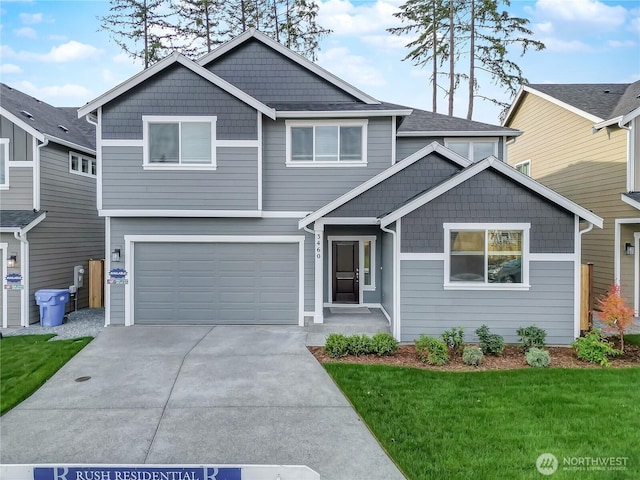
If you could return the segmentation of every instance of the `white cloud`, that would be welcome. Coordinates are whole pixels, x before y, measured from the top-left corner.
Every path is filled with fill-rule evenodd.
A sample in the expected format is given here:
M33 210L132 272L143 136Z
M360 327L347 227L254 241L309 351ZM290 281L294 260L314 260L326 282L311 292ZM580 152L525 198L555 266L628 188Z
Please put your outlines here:
M41 13L30 14L26 13L21 13L19 16L21 23L29 25L41 23L43 20L43 14Z
M17 88L22 91L37 98L46 99L47 102L55 105L59 105L69 101L77 102L80 101L86 101L86 99L91 97L91 91L83 86L74 84L54 85L39 87L28 81L23 81L18 83Z
M37 32L32 28L28 27L24 27L19 29L14 30L14 32L17 36L26 38L35 39L38 37Z
M48 54L42 56L42 60L58 63L64 63L73 61L77 61L94 59L99 56L102 52L101 50L91 45L85 44L75 41L71 41L56 47L53 47Z
M361 37L362 41L367 44L378 49L404 49L408 43L409 43L418 37L406 36L378 35L366 35Z
M0 74L17 74L22 73L22 69L17 65L13 64L1 64L0 67Z
M639 35L640 35L640 17L637 17L630 20L630 30L635 33Z
M324 68L350 83L363 87L377 87L386 85L385 79L381 72L373 66L369 64L369 60L361 56L351 54L347 47L337 47L319 53L318 63Z
M393 14L399 11L398 5L404 3L392 0L379 0L374 3L363 3L356 6L347 0L329 0L319 4L318 23L324 27L332 30L334 35L358 35L377 32L383 33L387 27L399 26L400 22Z
M610 6L596 0L538 0L536 4L534 13L537 18L541 18L553 23L557 28L557 24L569 24L581 28L587 28L591 31L610 31L620 27L626 22L627 11L622 5ZM562 29L556 28L556 32Z
M539 23L534 25L534 29L539 32L545 34L549 34L553 33L554 28L552 22L542 22L544 23Z
M636 46L636 42L629 40L623 41L611 40L607 42L607 46L614 48L627 48Z
M565 53L585 53L594 51L593 47L579 40L569 40L567 41L555 38L544 38L540 39L545 45L547 50L550 51Z

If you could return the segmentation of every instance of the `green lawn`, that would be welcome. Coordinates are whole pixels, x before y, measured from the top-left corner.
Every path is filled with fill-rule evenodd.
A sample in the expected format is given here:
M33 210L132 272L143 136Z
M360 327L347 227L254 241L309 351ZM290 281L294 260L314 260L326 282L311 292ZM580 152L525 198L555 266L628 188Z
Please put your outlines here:
M624 338L625 344L632 344L638 346L640 346L640 334L627 334L629 335L624 335Z
M543 453L553 453L559 460L559 470L548 479L623 479L640 478L640 450L637 445L640 426L640 368L616 369L531 369L485 372L437 372L417 369L371 365L335 364L323 365L384 447L410 480L429 479L545 479L536 469L536 459ZM625 471L569 471L563 462L580 462L579 457L627 457Z
M71 340L47 341L56 335L50 334L46 335L31 335L4 337L0 342L0 416L27 398L70 359L92 340L92 337L85 337Z

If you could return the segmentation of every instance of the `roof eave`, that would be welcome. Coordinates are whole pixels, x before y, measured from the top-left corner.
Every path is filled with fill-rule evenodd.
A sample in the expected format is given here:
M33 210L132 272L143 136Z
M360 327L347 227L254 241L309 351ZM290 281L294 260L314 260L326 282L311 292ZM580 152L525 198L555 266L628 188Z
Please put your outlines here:
M430 136L457 137L493 137L498 136L517 137L523 134L523 132L518 130L510 131L449 131L445 130L443 131L399 131L397 134L398 137L425 137Z
M0 227L0 233L13 233L18 232L24 234L31 230L40 223L46 218L46 213L44 210L39 216L26 225L21 227L20 226Z
M97 151L88 147L77 144L76 143L67 141L58 137L53 136L46 134L43 137L51 142L59 144L75 150L95 156Z
M413 110L377 110L369 111L365 110L351 111L343 111L339 110L323 111L302 110L300 111L276 111L276 118L353 118L374 117L407 116L411 114Z
M625 203L639 210L640 210L640 202L637 201L631 198L624 194L621 195L621 200Z
M26 122L10 112L4 108L5 107L0 106L0 115L2 115L38 140L44 143L45 139L45 135L34 127L30 125Z

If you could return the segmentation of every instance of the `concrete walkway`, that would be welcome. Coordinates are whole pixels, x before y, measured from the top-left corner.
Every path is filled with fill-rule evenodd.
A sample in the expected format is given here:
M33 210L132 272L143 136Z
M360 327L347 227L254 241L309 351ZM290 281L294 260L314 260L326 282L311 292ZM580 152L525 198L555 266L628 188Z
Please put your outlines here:
M299 327L108 327L30 398L0 418L1 442L0 463L215 464L281 464L306 465L320 473L322 480L399 480L404 478L373 437L327 374L305 347L307 332ZM92 378L83 382L75 381L84 375Z

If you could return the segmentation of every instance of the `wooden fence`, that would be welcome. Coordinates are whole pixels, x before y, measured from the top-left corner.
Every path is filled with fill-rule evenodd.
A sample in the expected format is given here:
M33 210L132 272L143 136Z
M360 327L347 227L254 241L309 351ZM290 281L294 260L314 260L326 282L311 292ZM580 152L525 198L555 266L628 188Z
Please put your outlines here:
M584 332L590 330L593 324L593 263L581 264L580 306L580 330Z

